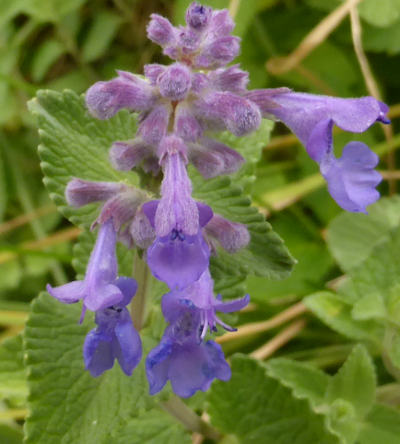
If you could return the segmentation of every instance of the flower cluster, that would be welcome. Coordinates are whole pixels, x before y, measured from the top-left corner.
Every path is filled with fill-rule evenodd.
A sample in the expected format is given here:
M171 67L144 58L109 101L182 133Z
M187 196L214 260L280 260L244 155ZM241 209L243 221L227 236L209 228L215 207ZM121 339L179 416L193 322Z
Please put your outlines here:
M230 369L218 344L205 338L208 330L215 331L217 325L232 331L216 314L240 310L248 304L249 296L227 302L214 295L214 283L209 270L210 257L220 247L233 254L251 241L249 233L244 225L228 220L217 214L207 205L194 199L187 166L191 162L205 179L236 172L245 161L239 153L210 136L211 132L227 130L239 137L257 129L263 117L281 120L298 136L312 159L318 163L331 195L347 211L366 212L366 207L378 199L379 195L375 188L382 178L374 169L378 161L377 156L362 142L350 142L339 159L333 153L332 129L334 124L347 131L363 132L376 121L386 122L387 106L371 97L356 99L341 99L294 92L286 88L247 91L248 75L237 65L226 67L240 51L239 38L230 35L235 25L226 10L214 10L194 2L187 9L185 27L174 27L166 18L153 14L147 28L148 37L163 48L163 53L175 61L170 65L151 64L144 67L144 77L121 71L115 79L95 83L86 93L86 102L89 112L98 119L108 119L124 108L138 113L138 130L131 140L114 141L110 149L110 162L115 169L125 171L140 168L145 174L162 175L159 199L153 200L145 192L121 183L93 182L73 178L67 186L66 195L69 204L78 207L93 202L103 202L101 211L93 226L99 226L98 237L89 261L85 278L56 288L48 287L49 293L65 304L83 300L83 315L87 309L95 312L96 329L89 333L84 344L84 359L87 370L95 377L112 367L115 357L126 374L131 374L141 357L141 342L126 308L136 291L136 282L129 277L117 277L116 241L120 240L129 247L141 249L154 277L166 283L170 291L162 297L162 311L168 324L160 343L146 357L146 370L152 394L159 392L169 379L176 394L186 397L198 390L207 390L214 378L229 380Z

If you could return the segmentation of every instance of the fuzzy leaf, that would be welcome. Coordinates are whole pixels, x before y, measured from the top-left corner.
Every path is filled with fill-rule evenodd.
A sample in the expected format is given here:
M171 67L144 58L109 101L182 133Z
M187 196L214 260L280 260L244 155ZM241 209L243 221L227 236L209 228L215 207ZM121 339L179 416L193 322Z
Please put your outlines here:
M13 338L5 340L0 347L0 398L15 399L20 399L24 400L28 394L28 390L26 380L26 373L23 360L22 339L20 335Z
M387 406L375 404L364 422L358 439L360 444L381 444L385 443L396 444L400 444L400 415L399 411Z
M157 401L157 397L149 397L142 361L131 377L125 376L116 362L113 369L95 379L84 369L82 351L85 335L93 325L88 316L82 325L78 324L81 309L79 305L65 305L45 294L43 294L33 302L31 315L27 323L24 347L27 358L30 414L25 424L26 440L27 444L40 443L53 444L78 442L82 444L99 443L110 443L110 434L116 435L120 429L142 409L150 409ZM152 346L147 338L142 336L145 350Z
M136 186L137 175L131 172L125 173L114 170L108 160L108 151L113 141L131 139L136 131L136 122L134 116L127 111L122 111L111 119L103 121L92 118L85 108L83 98L71 91L67 90L62 93L46 90L38 91L37 97L29 102L29 109L37 117L40 130L41 142L39 149L41 164L45 177L44 181L52 199L56 204L61 212L75 224L88 227L94 220L97 214L97 205L93 204L85 206L79 209L69 207L66 203L64 194L67 183L73 177L96 181L123 181Z
M365 347L361 345L357 345L347 359L336 375L331 378L326 395L326 400L330 403L337 399L341 399L350 402L354 407L356 415L360 419L364 418L371 408L375 398L376 377L373 363Z
M117 436L112 440L112 444L188 444L192 443L190 433L180 424L168 414L160 410L155 409L148 412L139 414L139 416L130 420Z
M229 254L219 248L217 258L212 259L212 264L217 262L219 267L232 274L239 275L253 274L274 279L280 279L288 276L294 263L293 259L279 236L273 231L271 226L251 203L250 199L242 194L243 188L235 183L230 178L225 176L205 181L193 170L192 177L194 185L194 196L212 207L213 211L233 221L245 224L250 232L251 238L250 244L245 248L234 254Z
M352 318L352 306L344 301L333 293L325 291L313 294L305 298L303 301L308 308L322 321L334 330L349 338L357 340L366 340L378 346L379 346L383 337L383 330L380 324L372 320L364 321L357 321Z
M275 379L268 376L266 369L263 365L245 356L237 355L232 360L232 378L228 383L217 381L213 383L208 399L210 404L209 411L212 423L224 432L234 434L239 438L240 442L248 444L285 444L289 443L296 444L322 444L338 443L337 439L326 431L323 424L323 417L312 412L306 400L298 399L292 396L291 391Z
M328 375L319 369L308 364L299 362L284 358L276 358L267 362L267 371L270 376L280 381L285 386L291 388L295 397L301 399L308 399L314 408L323 403L328 384L330 379Z
M327 241L329 249L339 264L342 270L346 272L352 268L362 263L370 254L374 246L388 238L390 230L400 225L400 196L394 196L390 198L382 198L375 204L368 208L369 214L343 212L332 221L329 225L327 235Z

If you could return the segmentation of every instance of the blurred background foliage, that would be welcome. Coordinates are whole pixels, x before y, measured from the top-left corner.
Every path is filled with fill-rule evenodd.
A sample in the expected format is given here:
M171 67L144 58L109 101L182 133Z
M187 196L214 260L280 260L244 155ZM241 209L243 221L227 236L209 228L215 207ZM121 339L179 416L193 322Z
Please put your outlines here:
M147 40L145 30L149 15L154 11L167 16L175 23L182 23L187 0L0 0L0 334L2 339L16 335L23 327L29 303L48 283L61 284L72 278L72 246L80 232L59 214L44 188L37 152L38 138L36 124L25 105L38 89L47 88L60 91L66 88L82 93L95 81L113 78L116 68L141 73L145 63L166 61L157 46ZM354 267L370 257L372 250L359 252L388 238L388 233L400 225L400 205L395 197L388 197L371 212L371 220L363 215L345 215L330 197L314 163L310 160L296 138L277 122L271 141L264 149L253 188L253 201L264 213L298 261L291 277L281 282L252 277L247 279L247 287L252 299L251 309L240 315L239 324L264 320L294 307L293 317L305 313L305 322L278 347L277 354L315 363L331 372L345 360L355 340L366 339L353 333L354 313L344 320L344 328L332 322L339 299L330 300L322 290L335 290L348 281ZM392 123L385 131L378 125L356 138L370 145L381 157L380 169L385 179L379 187L383 196L394 196L400 171L396 170L400 108L400 0L363 0L358 7L362 33L362 43L373 75L363 73L354 46L354 32L348 11L332 25L328 24L316 33L318 44L302 50L301 41L327 17L332 17L345 3L339 0L210 0L203 2L217 8L229 7L237 22L236 32L242 39L242 51L238 61L250 74L250 88L289 86L296 90L347 97L369 95L374 84L385 102L389 104ZM7 378L0 378L0 420L10 424L24 417L25 385L17 381L11 394L5 389ZM275 329L266 328L224 345L226 351L251 351L282 333L279 321ZM369 350L375 356L380 383L391 382L390 373L384 368L376 342L366 340ZM337 131L334 138L337 152L354 136ZM285 57L300 49L300 55L289 69L284 68ZM19 442L19 430L7 429L8 442ZM350 292L345 290L340 301L351 309ZM306 306L297 304L307 295ZM360 320L369 318L361 309ZM330 25L333 32L323 33Z

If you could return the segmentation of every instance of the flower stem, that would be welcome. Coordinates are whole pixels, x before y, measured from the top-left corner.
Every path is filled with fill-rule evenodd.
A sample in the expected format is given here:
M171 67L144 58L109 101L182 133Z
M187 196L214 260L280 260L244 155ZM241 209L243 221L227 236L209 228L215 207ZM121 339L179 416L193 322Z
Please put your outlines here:
M147 295L150 290L151 284L151 274L149 269L145 261L136 253L134 262L133 271L133 275L136 280L138 285L138 289L136 294L131 304L131 316L133 323L135 327L138 331L142 328L145 322L146 315L147 299Z
M250 323L239 327L237 331L225 333L223 336L218 337L216 341L220 344L243 337L259 334L269 330L275 328L288 321L304 313L308 310L306 306L300 301L277 315L265 321Z
M196 432L208 438L218 441L220 440L222 436L220 432L207 423L191 409L177 396L173 395L168 401L161 403L162 408L184 425L187 429L193 432Z
M286 328L265 344L261 347L250 354L251 357L262 360L266 359L272 355L276 351L283 346L288 342L299 334L301 330L305 327L306 323L305 319L299 319L291 324Z

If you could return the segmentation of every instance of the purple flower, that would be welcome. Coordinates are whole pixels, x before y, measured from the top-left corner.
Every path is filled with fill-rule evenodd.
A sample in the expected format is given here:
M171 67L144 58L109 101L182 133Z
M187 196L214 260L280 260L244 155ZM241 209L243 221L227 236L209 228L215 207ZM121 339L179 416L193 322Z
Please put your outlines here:
M242 248L246 247L250 241L250 235L245 225L228 220L217 214L214 214L212 218L208 223L204 230L208 241L211 245L214 238L228 253L234 253Z
M187 95L191 86L191 72L189 68L183 64L179 63L175 63L167 67L157 78L157 83L161 95L165 98L175 101L182 101Z
M89 260L84 281L77 280L58 287L52 288L49 283L46 288L50 295L64 303L75 303L83 299L83 304L82 317L86 310L97 311L119 304L124 300L124 293L118 284L117 271L117 260L115 248L116 244L116 232L111 219L110 219L100 226L98 236ZM129 281L132 289L137 287L133 279L125 278L124 283L124 289L128 286Z
M231 370L224 357L221 346L212 341L202 342L199 337L199 333L201 324L199 312L194 308L181 305L181 309L176 314L174 321L166 329L160 344L148 353L146 360L146 372L150 387L150 394L156 394L162 389L169 379L173 390L179 397L191 397L198 389L206 392L215 378L225 381L229 380L231 376Z
M212 217L212 210L207 206L195 202L191 195L191 183L186 170L186 146L182 140L175 136L169 136L164 138L160 144L160 161L163 167L164 177L161 187L161 200L149 202L143 205L142 209L155 231L156 237L155 242L147 249L147 262L154 276L163 281L171 288L183 288L199 278L208 265L209 261L210 250L203 237L201 230Z
M162 301L162 308L164 316L168 322L173 323L181 316L181 312L188 309L197 311L199 316L201 333L200 338L204 339L208 328L212 331L216 331L217 323L229 331L236 331L217 317L216 312L228 313L238 311L247 306L250 300L249 295L222 303L220 294L216 299L213 292L214 283L209 272L208 268L198 280L183 290L174 290L164 295Z
M152 14L147 29L148 38L163 47L164 54L175 60L185 63L196 68L213 68L225 65L230 62L238 55L240 47L240 39L230 35L234 27L234 23L227 10L214 10L194 2L189 7L186 13L186 19L187 27L175 27L166 19L156 14Z
M145 111L149 109L153 106L155 101L154 92L152 88L147 82L132 74L124 71L117 71L118 77L110 81L103 81L95 83L86 93L86 104L90 113L95 117L99 119L107 119L113 116L122 108L127 108L133 111Z
M188 154L190 160L200 173L206 179L218 176L220 175L231 174L239 170L245 160L239 153L218 141L204 137L196 143L188 143L189 149Z
M92 376L96 377L100 375L105 371L113 367L114 360L117 359L124 373L130 376L135 368L140 362L142 354L142 349L140 337L134 327L129 313L126 306L131 300L136 291L137 287L136 283L133 279L121 277L113 283L123 293L123 298L119 303L97 311L95 316L96 328L90 331L86 337L83 349L84 360L86 369L89 370Z
M284 122L299 138L304 145L311 158L319 164L321 173L327 181L330 194L343 209L354 212L366 212L366 207L374 202L379 198L379 194L375 189L382 178L374 169L379 159L366 145L360 142L352 142L345 146L342 156L338 159L334 156L332 130L334 124L345 130L358 133L364 131L377 121L388 123L386 116L389 107L370 96L357 99L344 99L300 93L294 93L286 88L281 88L276 90L256 90L248 92L245 96L258 105L264 116L268 117L272 116Z

